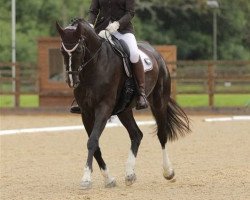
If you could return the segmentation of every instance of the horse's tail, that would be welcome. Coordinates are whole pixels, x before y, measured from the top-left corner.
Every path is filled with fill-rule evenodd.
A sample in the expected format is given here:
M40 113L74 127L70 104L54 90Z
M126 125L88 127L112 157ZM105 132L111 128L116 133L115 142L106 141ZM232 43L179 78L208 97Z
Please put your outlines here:
M161 106L159 102L155 101L154 102L151 106L151 109L156 121L157 125L157 135L162 147L164 148L167 141L172 141L176 140L180 137L178 136L183 136L190 132L190 124L188 116L186 114L181 107L177 104L175 100L170 97L167 104L163 106Z
M159 52L155 50L153 54L157 61L158 61L159 71L158 79L151 96L150 101L151 110L153 114L157 124L157 135L162 146L164 148L167 141L171 141L178 140L179 136L183 136L191 131L190 126L189 118L184 111L170 95L171 89L171 79L170 74L165 61Z
M183 110L176 102L174 99L170 98L169 102L168 103L166 112L165 128L166 139L168 142L168 140L172 141L178 139L179 136L184 136L185 134L190 132L190 124L189 119L185 112Z

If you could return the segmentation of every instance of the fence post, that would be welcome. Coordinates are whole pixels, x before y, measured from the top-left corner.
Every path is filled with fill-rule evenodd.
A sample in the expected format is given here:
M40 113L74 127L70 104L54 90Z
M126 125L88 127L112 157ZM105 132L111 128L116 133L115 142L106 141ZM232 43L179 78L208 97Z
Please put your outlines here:
M214 105L214 64L210 63L208 65L208 91L209 103L209 107L213 107Z
M20 107L20 65L18 64L15 65L16 70L15 83L16 87L15 96L15 108Z
M172 86L171 89L171 93L172 99L173 97L176 101L177 99L176 100L177 90L177 79L176 81L177 75L176 68L173 68L172 72L171 85Z

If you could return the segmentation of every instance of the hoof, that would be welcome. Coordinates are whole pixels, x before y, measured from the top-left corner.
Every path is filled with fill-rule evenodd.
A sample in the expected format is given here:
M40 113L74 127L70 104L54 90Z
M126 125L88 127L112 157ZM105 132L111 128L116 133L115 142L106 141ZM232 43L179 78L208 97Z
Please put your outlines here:
M112 179L108 180L109 181L105 183L105 188L112 188L116 186L116 182L115 178L110 178Z
M81 189L86 190L93 188L92 187L92 182L90 181L82 181L81 184Z
M172 170L168 171L164 170L163 174L164 178L168 180L172 180L173 179L175 175L174 170L170 169Z
M134 174L130 174L132 175L127 175L125 178L125 182L126 186L129 186L133 184L136 180L136 175Z

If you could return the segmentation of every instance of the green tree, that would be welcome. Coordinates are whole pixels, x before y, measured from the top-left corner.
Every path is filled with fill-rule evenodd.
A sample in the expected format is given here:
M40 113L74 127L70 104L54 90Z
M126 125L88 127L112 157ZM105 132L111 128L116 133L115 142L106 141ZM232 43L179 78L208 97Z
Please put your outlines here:
M162 43L171 44L176 44L178 47L178 55L179 59L212 59L212 10L207 7L206 0L167 0L163 2L160 0L155 0L151 1L147 0L140 0L137 5L138 21L137 35L142 39L148 40L150 42L156 44ZM249 24L250 2L242 0L238 1L233 1L225 0L220 2L220 8L218 11L218 49L219 59L250 59L250 44L249 46L250 37Z
M0 19L0 62L5 61L9 62L11 59L11 22L10 13L8 9L10 8L10 1L4 0L2 1L0 1L0 14L1 12Z
M75 0L71 2L64 0L41 0L37 1L29 0L23 1L16 1L16 46L17 62L28 62L37 63L37 40L39 37L50 36L56 36L57 34L55 27L55 22L58 21L64 24L69 23L70 19L77 16L82 16L86 15L88 8L89 4L89 0ZM11 62L11 0L1 0L0 13L1 13L0 20L0 51L1 49L0 60L2 62Z

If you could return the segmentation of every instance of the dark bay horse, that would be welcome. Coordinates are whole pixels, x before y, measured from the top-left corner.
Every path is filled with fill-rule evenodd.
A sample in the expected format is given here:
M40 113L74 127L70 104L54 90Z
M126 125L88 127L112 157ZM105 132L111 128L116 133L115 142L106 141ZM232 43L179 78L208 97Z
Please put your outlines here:
M99 139L105 127L108 120L112 114L114 108L118 101L127 76L124 71L122 59L114 52L112 46L105 40L97 35L92 27L84 19L76 19L68 27L63 28L56 22L57 29L62 41L62 46L61 50L64 58L64 62L66 69L66 81L71 88L74 88L74 95L77 102L81 109L82 120L89 138L87 143L88 155L83 177L81 182L81 186L86 189L91 187L92 183L91 178L93 157L95 158L104 177L105 187L114 187L116 184L115 179L111 176L106 164L103 159L99 145ZM145 73L146 88L146 92L149 104L157 125L157 135L161 145L163 153L163 176L170 181L174 176L174 171L169 160L166 148L165 148L167 141L172 141L184 135L190 131L188 117L184 112L170 96L171 82L169 72L161 55L153 47L146 43L140 43L138 47L149 56L153 64L153 69ZM126 185L132 185L137 178L134 171L135 165L135 161L140 143L143 135L134 118L132 109L135 105L133 102L130 107L117 115L121 122L127 130L131 140L131 146L128 158L126 163L125 178Z

